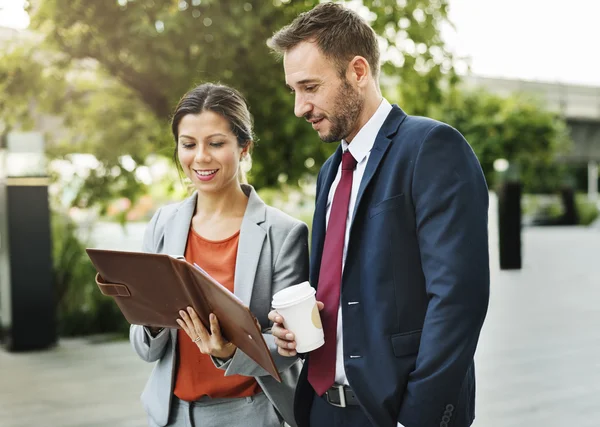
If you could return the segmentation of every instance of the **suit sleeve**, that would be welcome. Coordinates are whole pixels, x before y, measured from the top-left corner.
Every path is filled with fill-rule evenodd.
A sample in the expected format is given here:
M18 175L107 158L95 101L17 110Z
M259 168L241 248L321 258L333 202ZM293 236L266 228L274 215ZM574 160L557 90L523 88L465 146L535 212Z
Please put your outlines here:
M426 284L426 291L429 298L416 365L410 376L401 407L399 422L408 427L437 427L448 408L456 407L460 399L460 390L472 363L480 332L487 311L489 295L488 212L488 189L479 163L471 148L459 132L447 125L439 124L430 131L423 142L415 161L412 192L421 262ZM452 420L443 423L452 427Z
M298 223L288 234L276 259L273 275L272 295L289 286L298 284L308 279L308 229L305 223ZM238 348L232 358L225 362L216 358L212 358L216 366L225 370L225 375L265 376L271 375ZM286 357L279 354L269 327L268 328L263 331L263 336L279 372L284 371L296 363L299 357Z
M141 325L130 325L130 343L140 358L147 362L154 362L160 359L164 355L167 344L170 338L169 329L167 328L158 333L154 338L147 328ZM155 253L154 245L156 234L156 228L160 214L160 208L154 215L147 227L145 233L142 246L142 252Z

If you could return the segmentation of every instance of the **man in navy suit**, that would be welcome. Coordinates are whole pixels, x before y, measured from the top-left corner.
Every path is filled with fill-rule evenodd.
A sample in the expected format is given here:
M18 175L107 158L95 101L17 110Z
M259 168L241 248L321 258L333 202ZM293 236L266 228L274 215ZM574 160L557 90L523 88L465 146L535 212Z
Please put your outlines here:
M295 94L295 115L307 119L324 142L342 141L339 147L321 168L317 182L316 205L313 223L310 283L318 291L326 345L307 354L295 401L295 413L299 427L403 426L408 427L466 427L473 423L475 390L474 355L489 300L489 265L487 228L488 190L479 162L463 136L449 125L427 118L410 116L382 97L379 85L379 51L374 31L355 13L337 4L324 3L301 15L273 36L268 45L283 56L286 83ZM282 355L296 355L294 335L283 328L282 317L274 311L269 314L274 324L272 331Z

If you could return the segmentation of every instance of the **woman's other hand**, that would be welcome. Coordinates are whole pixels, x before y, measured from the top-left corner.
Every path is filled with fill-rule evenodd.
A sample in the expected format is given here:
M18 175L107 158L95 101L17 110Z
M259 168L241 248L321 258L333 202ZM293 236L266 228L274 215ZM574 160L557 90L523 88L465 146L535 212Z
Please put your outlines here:
M217 317L213 312L209 315L210 327L210 332L205 328L194 309L188 306L187 312L181 309L179 313L182 319L176 319L178 323L203 354L207 354L220 359L228 359L232 357L237 348L233 343L229 342L223 338Z

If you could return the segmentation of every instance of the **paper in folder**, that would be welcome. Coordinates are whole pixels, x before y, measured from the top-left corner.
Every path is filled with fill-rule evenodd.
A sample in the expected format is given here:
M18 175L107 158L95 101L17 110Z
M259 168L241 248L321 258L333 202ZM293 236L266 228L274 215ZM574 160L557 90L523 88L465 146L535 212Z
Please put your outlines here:
M176 321L179 317L179 310L185 310L188 306L192 306L207 329L210 330L209 314L213 313L217 316L224 338L231 342L279 381L281 379L254 315L236 296L203 271L182 259L178 259L169 255L96 249L85 249L97 271L96 282L102 293L113 298L129 323L148 326L174 328L180 328Z

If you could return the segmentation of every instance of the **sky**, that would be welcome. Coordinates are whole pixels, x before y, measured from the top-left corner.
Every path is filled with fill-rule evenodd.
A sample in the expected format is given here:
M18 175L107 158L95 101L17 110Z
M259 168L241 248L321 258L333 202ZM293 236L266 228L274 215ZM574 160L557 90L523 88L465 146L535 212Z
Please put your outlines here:
M474 74L489 76L567 83L576 83L600 86L599 24L600 16L600 0L595 0L449 0L451 20L456 28L456 32L446 30L442 33L450 48L457 53L471 57L471 68Z
M26 0L0 0L0 27L7 27L20 29L25 28L29 25L29 16L24 10Z
M600 0L574 0L564 1L540 0L449 0L450 18L457 29L444 28L442 34L450 49L459 55L470 57L471 70L476 75L600 86L600 55L592 53L599 51L600 33L598 29L600 18ZM26 28L30 19L23 10L24 0L0 0L0 25L16 28Z

